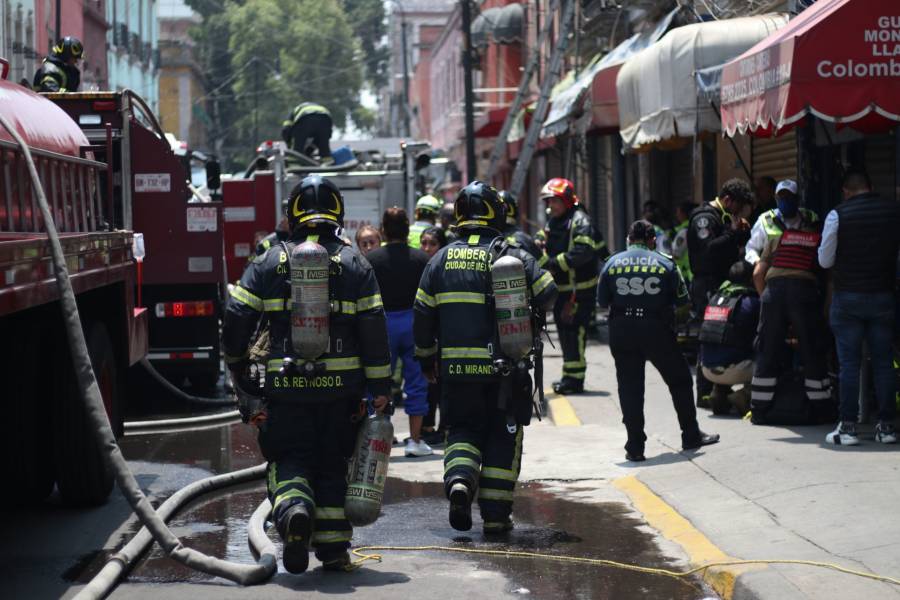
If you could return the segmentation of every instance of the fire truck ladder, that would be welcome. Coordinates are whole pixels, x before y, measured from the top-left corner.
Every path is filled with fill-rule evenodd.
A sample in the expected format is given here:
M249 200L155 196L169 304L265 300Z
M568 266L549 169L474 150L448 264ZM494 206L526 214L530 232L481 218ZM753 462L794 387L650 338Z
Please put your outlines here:
M549 70L541 85L540 94L526 136L522 150L517 160L509 190L514 197L518 197L524 184L530 162L537 144L541 128L548 109L550 93L560 74L574 20L575 0L564 0L563 14L559 24L559 37L551 55ZM552 28L553 18L548 18L530 57L516 96L505 119L504 124L496 140L491 157L487 178L491 180L495 174L500 157L506 146L508 134L529 90L530 82L539 62L540 50L546 41ZM554 12L559 3L554 1L549 12Z

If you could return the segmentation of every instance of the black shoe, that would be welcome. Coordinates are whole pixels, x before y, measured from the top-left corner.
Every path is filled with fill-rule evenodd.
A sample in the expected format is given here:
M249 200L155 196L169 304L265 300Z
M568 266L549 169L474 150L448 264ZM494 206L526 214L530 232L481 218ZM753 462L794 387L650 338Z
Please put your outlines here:
M349 553L346 551L332 558L322 559L322 567L324 571L333 572L347 572L353 569Z
M491 521L485 520L483 526L483 533L487 536L504 534L514 530L514 525L510 517L495 521Z
M563 395L570 394L579 394L584 392L584 386L582 381L565 377L560 380L552 383L552 388L555 393Z
M720 441L720 437L719 434L708 434L701 431L699 433L699 437L689 443L683 444L683 450L691 450L716 443Z
M636 462L642 462L646 460L645 456L642 451L641 453L626 452L625 456L627 461Z
M434 447L442 445L445 443L445 435L443 431L435 430L436 431L423 432L421 437L428 445Z
M306 571L309 563L309 546L311 535L311 520L305 506L298 504L290 508L282 521L285 525L282 535L283 543L283 555L282 560L284 568L291 573L298 574Z
M471 505L470 491L468 486L461 481L451 484L449 498L450 502L449 517L449 522L454 529L460 531L468 531L472 528Z

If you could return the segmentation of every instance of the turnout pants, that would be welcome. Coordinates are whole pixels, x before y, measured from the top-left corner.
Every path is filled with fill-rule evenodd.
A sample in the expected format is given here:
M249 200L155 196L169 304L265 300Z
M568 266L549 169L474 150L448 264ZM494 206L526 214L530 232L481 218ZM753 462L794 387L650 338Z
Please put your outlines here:
M574 316L566 323L564 317L566 306L572 296L564 292L559 295L554 306L554 321L556 325L563 358L562 377L583 382L585 378L586 366L585 350L586 344L586 329L590 321L596 301L594 297L576 297Z
M821 342L826 326L822 312L822 302L817 285L814 281L798 278L780 277L769 280L763 293L757 341L757 355L752 382L751 400L755 408L766 409L773 402L779 371L779 360L788 332L788 326L792 325L799 344L799 350L803 365L805 392L810 401L824 401L832 398L823 348Z
M502 526L509 518L512 512L514 488L520 471L523 436L523 426L517 425L511 434L507 428L507 415L497 408L498 383L457 383L443 381L442 424L447 424L447 443L444 459L444 477L445 491L448 495L452 484L462 479L472 491L477 490L478 504L486 530Z
M329 141L331 137L333 124L330 116L323 114L308 114L293 125L292 138L293 150L300 152L305 152L308 143L311 139L313 144L318 150L320 160L331 156Z
M645 365L648 360L659 372L669 389L682 433L682 446L692 445L698 440L700 433L694 405L693 383L689 366L678 346L676 337L668 324L659 319L620 317L610 318L610 348L615 362L620 404L628 438L625 447L626 451L633 454L643 454L646 438L644 431L644 417Z
M258 439L262 453L268 462L267 490L273 509L273 520L280 532L284 530L282 521L290 507L302 503L315 521L312 542L317 558L326 561L349 549L353 529L344 514L348 461L353 451L357 427L350 419L359 409L360 398L352 398L305 404L271 403L268 408L268 418L261 428Z

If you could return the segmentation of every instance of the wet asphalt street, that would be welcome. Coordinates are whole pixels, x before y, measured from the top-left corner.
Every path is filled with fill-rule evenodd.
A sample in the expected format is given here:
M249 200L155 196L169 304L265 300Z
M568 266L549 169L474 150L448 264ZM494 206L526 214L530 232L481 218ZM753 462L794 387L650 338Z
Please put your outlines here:
M265 586L247 589L188 569L166 558L155 548L145 555L111 597L118 598L268 598L295 597L297 591L326 595L357 592L373 597L491 598L504 595L526 595L542 598L653 598L698 599L714 596L698 579L678 579L611 568L545 560L436 552L385 552L382 563L369 562L350 574L323 573L313 558L310 572L297 576L281 572ZM515 509L516 530L501 540L485 540L480 531L480 521L465 535L450 528L446 520L447 505L439 481L418 482L392 477L388 483L384 511L377 524L356 530L353 546L380 545L410 546L435 545L469 549L512 550L607 559L650 567L683 568L683 564L660 549L655 537L625 504L615 502L585 503L560 496L560 488L576 494L586 490L586 482L531 482L518 488ZM0 587L3 597L70 597L101 568L107 558L139 529L117 492L107 505L91 510L71 511L50 504L14 515L2 514L0 553L9 558L5 567L18 565L13 585ZM127 436L120 444L142 486L158 504L182 485L208 475L239 469L260 463L252 428L240 424L178 433ZM246 535L246 521L265 494L262 481L197 500L169 523L187 546L230 560L252 562ZM129 421L186 414L184 407L150 389L131 409ZM15 552L15 543L30 534L26 556ZM439 456L418 460L439 461Z

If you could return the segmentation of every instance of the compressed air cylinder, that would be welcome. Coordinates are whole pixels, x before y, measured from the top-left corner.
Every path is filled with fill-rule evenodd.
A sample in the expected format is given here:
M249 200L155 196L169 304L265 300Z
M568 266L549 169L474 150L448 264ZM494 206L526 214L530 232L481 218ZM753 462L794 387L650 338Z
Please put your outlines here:
M354 453L349 465L348 482L344 510L347 518L353 526L364 526L375 522L380 514L394 431L389 417L385 415L372 415L366 419L359 432Z
M533 346L531 312L528 300L526 275L523 262L514 256L503 256L495 261L491 268L500 349L509 359L518 360L528 355Z
M293 248L290 263L291 311L291 337L294 353L301 358L313 361L327 351L329 342L329 316L330 310L329 287L329 268L330 258L326 249L318 243L306 241Z

